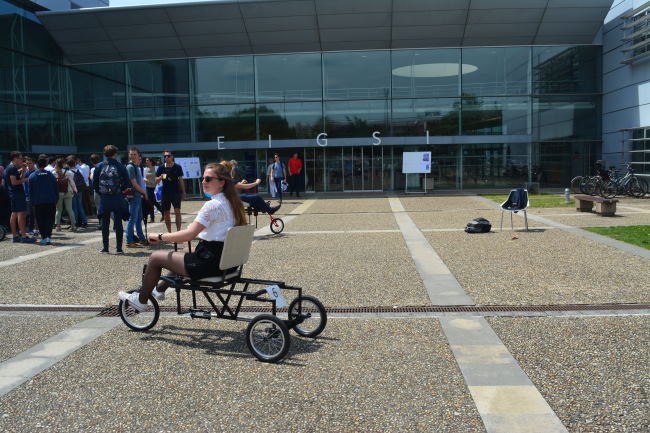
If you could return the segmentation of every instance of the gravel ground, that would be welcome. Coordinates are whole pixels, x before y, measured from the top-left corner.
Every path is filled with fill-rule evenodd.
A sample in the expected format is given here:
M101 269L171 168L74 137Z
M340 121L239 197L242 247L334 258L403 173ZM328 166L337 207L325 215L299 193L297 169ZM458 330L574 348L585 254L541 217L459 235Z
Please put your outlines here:
M625 225L645 225L650 224L650 214L640 213L633 213L617 214L617 216L611 217L604 217L594 213L586 213L578 216L545 216L550 220L571 226L610 225L608 226Z
M422 282L404 243L402 235L398 233L347 234L309 234L272 236L256 242L253 246L248 264L244 269L244 277L284 280L288 284L304 287L306 293L318 297L327 307L346 306L428 305L430 302Z
M32 315L23 316L15 315L4 315L0 317L0 348L0 362L4 361L17 355L37 344L86 319L82 317L77 317L53 316L43 317Z
M464 229L467 223L477 217L482 217L487 219L491 222L493 231L499 231L501 215L501 211L481 209L469 211L465 210L428 212L409 212L408 214L419 229ZM513 215L513 222L515 230L524 229L524 218L517 215ZM504 214L503 219L503 224L504 230L510 230L510 214ZM529 218L528 223L529 227L538 227L544 225Z
M301 231L318 230L381 230L390 229L394 230L399 229L393 215L389 214L377 213L379 214L348 214L344 215L326 214L317 215L311 214L305 214L298 217L287 223L286 230L297 230Z
M522 305L613 302L629 303L650 301L650 277L647 260L566 232L539 229L543 231L517 232L513 234L519 239L512 240L513 232L505 231L500 233L478 234L473 235L460 232L424 232L426 237L472 299L479 305L488 304Z
M18 264L11 267L11 273L7 272L0 281L0 303L56 304L54 305L69 304L110 305L117 303L117 291L137 288L141 283L142 266L146 264L151 251L163 248L156 246L145 248L129 249L125 248L125 255L120 256L115 254L103 255L98 253L101 243L81 247ZM113 237L109 245L110 252L115 252ZM164 244L165 249L171 248L170 244Z
M222 431L289 432L352 431L379 432L391 431L484 432L484 428L438 324L435 320L331 320L321 338L310 340L292 335L289 357L279 364L266 364L256 361L244 344L244 325L225 321L213 323L183 319L163 319L151 333L143 334L131 332L120 326L0 399L0 432L56 431L77 432L177 432Z
M399 198L405 210L410 211L428 211L445 210L470 209L474 210L479 209L490 209L490 206L471 196L432 196L408 197L400 196Z
M650 317L593 317L589 318L491 318L487 319L536 386L570 432L650 432L650 412L648 408L648 393L650 389L650 350Z
M352 198L319 198L305 213L311 214L316 213L342 213L365 212L377 212L392 213L387 197L377 198L350 197Z

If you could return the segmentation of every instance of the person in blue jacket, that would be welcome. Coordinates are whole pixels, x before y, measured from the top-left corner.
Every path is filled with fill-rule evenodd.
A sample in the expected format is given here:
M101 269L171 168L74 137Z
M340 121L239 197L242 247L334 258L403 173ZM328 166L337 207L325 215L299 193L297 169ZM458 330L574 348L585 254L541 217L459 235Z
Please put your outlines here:
M116 160L118 148L113 145L108 145L104 147L105 161L99 163L96 167L93 176L93 190L99 194L100 198L98 213L98 217L101 221L103 248L99 253L108 254L109 250L109 226L111 218L111 214L113 214L114 226L116 237L116 254L124 254L122 249L123 239L123 229L122 220L127 221L129 217L128 205L123 192L129 187L129 178L125 166Z
M59 196L56 179L53 174L45 169L48 163L48 159L46 155L40 154L37 160L37 169L29 175L29 187L31 204L34 208L34 213L41 237L39 244L44 245L51 245L51 237L55 219L56 205Z

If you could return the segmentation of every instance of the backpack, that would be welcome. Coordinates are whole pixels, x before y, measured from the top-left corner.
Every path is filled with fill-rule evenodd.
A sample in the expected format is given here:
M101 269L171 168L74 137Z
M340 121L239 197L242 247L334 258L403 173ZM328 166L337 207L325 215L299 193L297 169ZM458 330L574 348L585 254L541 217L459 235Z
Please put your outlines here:
M87 188L83 175L80 171L81 170L70 170L74 175L73 179L78 192L79 193L80 193L84 192Z
M99 177L99 193L107 195L114 195L120 193L120 176L116 165L110 164L105 164L102 168Z
M478 217L469 222L466 226L464 230L468 233L485 233L490 232L491 228L491 224L486 218Z
M68 186L69 181L64 171L60 176L56 176L57 189L59 193L64 193L64 194L68 192Z

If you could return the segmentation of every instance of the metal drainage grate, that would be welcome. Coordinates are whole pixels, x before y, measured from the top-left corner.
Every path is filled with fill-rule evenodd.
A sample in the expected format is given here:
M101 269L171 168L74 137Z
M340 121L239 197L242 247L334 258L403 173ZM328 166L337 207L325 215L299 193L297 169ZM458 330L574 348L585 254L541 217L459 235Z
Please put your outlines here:
M551 305L529 306L405 306L401 307L397 306L393 307L388 306L366 307L338 307L326 308L328 313L336 313L340 314L351 313L366 313L370 314L375 313L425 313L448 312L529 312L562 311L607 310L619 310L650 309L650 304L579 304L575 305ZM249 306L240 308L241 313L271 313L271 307L255 306ZM100 312L99 316L119 316L118 306L114 305L106 308ZM161 307L161 312L177 312L176 307L170 306ZM211 306L201 306L197 308L210 310ZM277 312L286 312L287 308L278 308Z
M386 306L364 307L335 307L327 308L327 312L341 314L350 313L354 314L361 313L409 313L464 312L524 312L569 311L628 310L650 309L650 304L644 303L642 304L577 304L522 306L511 305L455 306ZM29 312L98 312L98 316L111 317L119 316L118 305L104 306L77 306L31 305L27 306L19 305L0 305L0 311ZM241 313L270 313L272 308L264 306L247 306L240 309ZM161 306L161 312L176 312L176 306ZM278 308L277 312L286 312L287 308ZM200 306L201 309L211 309L211 306Z

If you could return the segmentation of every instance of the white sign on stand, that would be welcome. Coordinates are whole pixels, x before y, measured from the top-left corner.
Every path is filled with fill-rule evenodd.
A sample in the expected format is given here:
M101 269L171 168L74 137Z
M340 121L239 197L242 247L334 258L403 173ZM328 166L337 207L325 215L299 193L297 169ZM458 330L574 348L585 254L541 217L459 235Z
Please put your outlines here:
M424 179L424 191L426 194L426 185L427 187L426 175L431 173L431 151L427 152L403 152L403 162L402 173L406 175L405 192L408 192L408 174L425 174Z
M175 163L181 166L183 173L183 177L187 179L197 179L201 177L201 170L200 161L198 157L190 157L186 158L180 157L175 159Z
M276 301L276 305L279 309L280 308L288 306L288 305L282 294L281 290L278 285L273 285L265 288L265 289L270 296Z

